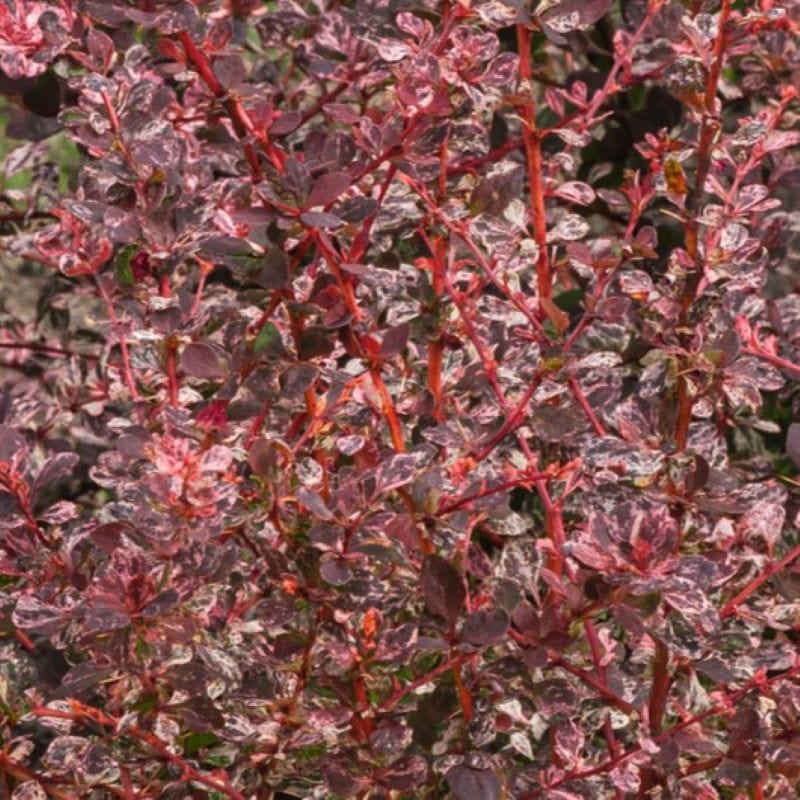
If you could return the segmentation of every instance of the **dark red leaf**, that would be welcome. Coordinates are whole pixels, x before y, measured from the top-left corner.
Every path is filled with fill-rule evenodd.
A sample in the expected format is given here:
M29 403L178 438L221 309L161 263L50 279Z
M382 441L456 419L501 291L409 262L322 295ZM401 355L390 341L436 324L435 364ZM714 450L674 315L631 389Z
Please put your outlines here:
M215 75L224 88L229 89L235 89L241 85L247 76L247 69L242 57L236 54L231 54L218 58L214 62L213 69Z
M789 427L786 442L786 453L798 468L800 468L800 423L792 423Z
M193 377L208 379L218 379L224 377L226 371L222 360L214 349L210 345L203 343L191 343L185 347L181 354L180 361L181 368L189 375Z
M423 783L426 779L429 769L426 760L420 756L411 756L400 760L392 764L389 772L382 777L381 783L388 788L400 792L410 792Z
M310 227L326 229L330 229L338 227L343 224L341 219L337 216L333 214L325 212L307 211L300 216L301 221Z
M408 323L404 323L396 326L385 333L380 346L379 355L383 357L389 357L401 353L406 346L409 337L410 327Z
M12 615L12 620L16 626L30 632L48 636L54 634L67 624L69 617L61 610L42 601L31 595L23 595L17 603Z
M84 662L71 667L62 680L60 694L63 696L78 697L88 690L94 688L102 680L114 673L115 668L90 662Z
M304 487L297 489L296 495L298 500L317 518L324 521L328 521L333 520L334 516L318 492L312 490ZM337 565L332 564L328 574L342 575L341 570L338 569Z
M306 364L295 364L288 368L280 377L280 382L283 396L289 398L300 397L306 390L312 386L318 375L318 370L314 366Z
M457 619L463 608L466 597L466 592L463 578L457 569L448 561L437 555L429 555L424 559L421 575L421 589L426 606L430 612L442 617L452 624Z
M492 609L480 609L467 617L464 622L459 633L461 639L472 644L483 646L496 644L504 640L510 626L510 617L505 610L498 608Z
M411 455L399 453L390 456L380 464L376 474L375 491L375 496L408 484L413 480L417 470L417 459Z
M289 134L299 126L302 120L302 113L289 111L283 113L276 119L272 123L269 128L270 135L275 136L281 136Z
M487 769L474 769L461 765L450 768L446 775L446 779L455 800L499 800L501 793L500 781L492 771Z
M739 787L754 785L758 781L761 774L760 770L755 763L745 763L739 762L729 759L724 759L720 764L716 771L714 777L721 785Z
M300 335L298 346L298 354L301 360L310 360L319 357L329 355L333 350L335 345L335 341L329 330L323 327L315 327L306 328Z
M74 453L60 453L47 460L31 488L32 495L36 496L40 492L63 478L71 475L80 460L79 456Z
M352 181L351 177L345 172L333 172L322 175L314 184L306 201L305 208L311 208L317 206L327 206L336 200L350 185Z

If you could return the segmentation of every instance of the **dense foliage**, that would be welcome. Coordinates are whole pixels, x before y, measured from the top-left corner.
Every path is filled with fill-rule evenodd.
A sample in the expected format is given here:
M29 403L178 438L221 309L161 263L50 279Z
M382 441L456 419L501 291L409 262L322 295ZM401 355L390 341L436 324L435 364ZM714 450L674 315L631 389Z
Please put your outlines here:
M798 275L800 0L137 0L0 0L0 73L6 152L0 204L0 796L16 800L114 798L453 798L457 800L621 798L796 798L800 789L800 483L800 281Z

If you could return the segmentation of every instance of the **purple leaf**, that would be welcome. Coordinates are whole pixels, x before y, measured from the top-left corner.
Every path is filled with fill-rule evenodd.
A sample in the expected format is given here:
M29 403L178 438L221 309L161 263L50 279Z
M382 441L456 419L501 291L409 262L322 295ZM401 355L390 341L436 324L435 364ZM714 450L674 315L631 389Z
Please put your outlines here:
M280 378L281 392L282 396L288 398L296 398L302 396L305 391L312 386L317 378L319 372L316 367L306 364L294 364L281 374Z
M289 279L289 261L287 256L283 251L276 248L271 248L263 258L261 267L256 278L259 285L267 289L276 289L284 287L287 283Z
M408 484L413 480L416 474L418 461L414 456L406 454L394 454L381 463L377 471L375 487L375 496Z
M103 70L107 70L111 64L112 58L116 48L113 40L106 34L96 28L91 28L86 35L86 42L88 51L94 60Z
M0 425L0 462L10 462L15 455L24 451L26 447L26 441L24 436L9 426L4 425Z
M324 767L323 772L325 782L331 791L335 794L344 798L350 798L355 797L366 784L366 780L355 777L350 771L345 764L340 761L328 760Z
M353 578L353 571L348 561L337 558L326 558L324 557L320 564L320 575L326 582L334 586L343 586L350 582ZM322 518L319 514L315 514L318 518Z
M73 667L65 674L61 682L61 688L59 693L63 696L71 696L78 697L89 689L93 689L99 682L114 673L115 669L109 666L101 665L91 662L84 662Z
M103 633L127 627L130 623L130 618L126 612L121 609L103 605L98 605L89 607L85 614L83 626L84 631L89 634Z
M269 474L275 463L275 449L269 440L263 438L259 438L254 441L249 451L248 458L248 463L250 467L256 475L264 476Z
M12 621L17 627L33 633L49 636L55 633L67 624L68 618L63 611L42 601L31 595L23 595L17 603L12 615Z
M69 501L58 501L44 510L38 513L37 518L52 525L60 525L70 520L75 518L79 515L80 509L76 504Z
M305 207L306 209L318 206L326 206L334 202L350 185L352 181L351 177L345 172L333 172L322 175L314 184L306 201Z
M610 6L611 0L556 0L556 2L548 4L547 9L540 17L543 24L556 33L563 34L576 30L585 30L596 23L602 17L606 14Z
M179 599L179 594L175 588L168 588L160 593L143 608L141 612L141 616L146 619L154 618L165 614L177 606Z
M230 54L218 58L214 61L213 68L214 74L225 89L235 89L243 83L247 76L247 69L242 57L236 54Z
M183 151L183 142L176 134L171 123L164 120L154 120L137 132L135 139L131 142L131 151L132 155L140 165L164 171L177 165L181 158Z
M189 375L196 378L217 379L224 377L226 371L221 359L216 352L210 345L198 342L187 345L181 354L180 361L181 368Z
M496 644L504 640L510 626L510 619L508 614L505 610L498 608L492 609L479 609L468 616L465 620L459 633L459 637L464 641L480 646L484 646Z
M694 666L697 671L718 683L727 684L732 682L737 678L721 658L711 657L695 663Z
M791 131L788 130L784 131L773 131L768 134L764 145L767 152L773 152L789 148L794 148L800 145L800 131L795 130Z
M85 753L91 745L89 739L78 736L57 736L50 744L46 753L42 758L42 762L48 769L60 772L74 772L79 766Z
M800 423L792 423L789 427L786 442L786 453L798 468L800 468Z
M79 456L74 453L60 453L47 460L45 464L37 476L31 488L31 492L35 496L44 489L71 473L80 460Z
M307 211L300 216L300 220L305 224L311 227L326 229L330 229L338 227L343 224L341 219L337 216L333 214L325 212Z
M595 192L588 184L576 181L572 181L563 184L554 191L555 196L573 203L584 206L589 205L595 200L596 196Z
M563 761L569 764L576 763L584 746L585 738L582 731L574 721L570 720L557 725L553 738L553 745L555 751Z
M383 775L381 782L386 787L395 791L406 793L410 792L425 781L429 770L426 760L420 756L409 756L393 763L389 772Z
M754 785L759 779L761 775L760 769L753 763L745 763L726 758L720 764L715 773L714 777L721 785L726 786L741 787Z
M10 797L10 800L47 800L48 796L41 784L37 781L33 780L27 780L17 785Z
M401 754L410 743L413 737L413 732L411 728L394 721L388 721L383 723L370 734L370 745L377 752L384 756L392 756L396 757Z
M442 617L452 624L457 619L463 608L466 597L466 592L463 578L457 569L447 560L437 555L429 555L424 559L421 575L421 589L426 606L430 612Z
M501 793L500 781L492 771L487 769L473 769L463 765L459 765L451 768L446 774L446 779L455 800L499 800Z
M271 124L269 128L269 132L271 136L281 136L286 135L294 131L302 123L302 113L289 111L283 113L275 120Z
M317 518L324 521L329 521L334 519L334 515L327 506L319 493L313 490L301 486L296 492L297 499Z
M495 216L500 216L505 210L513 199L521 194L522 178L522 172L518 169L483 179L473 191L470 197L470 208L474 214L486 213Z
M410 327L408 323L404 323L396 326L385 333L380 348L379 355L383 357L389 357L399 354L406 346L409 337Z
M5 156L3 167L4 174L6 178L10 177L21 171L32 168L41 160L46 147L45 143L39 142L28 142L14 149Z

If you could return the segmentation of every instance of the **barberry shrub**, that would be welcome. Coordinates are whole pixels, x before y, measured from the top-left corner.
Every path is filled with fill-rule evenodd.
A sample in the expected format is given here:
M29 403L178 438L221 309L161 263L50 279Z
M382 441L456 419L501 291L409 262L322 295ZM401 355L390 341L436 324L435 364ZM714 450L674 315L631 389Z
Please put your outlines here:
M583 798L796 798L800 789L799 510L800 423L800 286L797 275L800 12L799 0L270 0L1 0L0 32L5 158L0 209L3 260L0 320L0 796L15 800L381 798L576 800Z

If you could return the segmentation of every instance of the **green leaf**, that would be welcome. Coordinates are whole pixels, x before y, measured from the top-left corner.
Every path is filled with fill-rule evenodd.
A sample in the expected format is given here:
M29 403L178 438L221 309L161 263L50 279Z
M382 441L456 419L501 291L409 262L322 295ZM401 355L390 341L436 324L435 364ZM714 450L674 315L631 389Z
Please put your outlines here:
M157 699L156 695L149 695L131 706L130 705L130 710L142 713L146 713L155 709L157 703Z
M188 735L184 741L184 756L190 756L196 753L201 749L214 745L218 742L218 738L213 732L195 732Z
M628 98L632 111L636 112L641 111L646 107L647 89L644 84L638 84L631 88L628 93Z
M279 332L276 326L271 323L267 323L258 333L253 343L253 353L258 354L268 351L274 354L280 354L283 350L282 340Z
M137 245L127 245L120 250L115 262L115 269L120 285L133 286L134 282L134 275L131 261L133 257L139 249Z
M580 304L584 297L585 293L582 289L573 289L560 293L555 299L555 304L565 312L570 312L580 308Z
M209 754L203 758L203 764L215 767L220 767L224 768L230 766L233 759L229 754L223 753L219 753L217 754Z
M327 751L327 744L323 742L306 746L296 751L296 759L301 763L313 762L324 756Z

